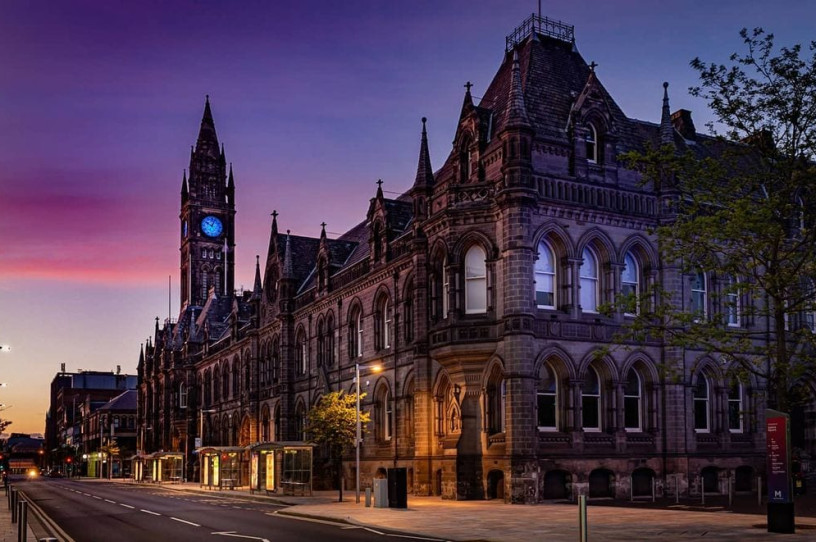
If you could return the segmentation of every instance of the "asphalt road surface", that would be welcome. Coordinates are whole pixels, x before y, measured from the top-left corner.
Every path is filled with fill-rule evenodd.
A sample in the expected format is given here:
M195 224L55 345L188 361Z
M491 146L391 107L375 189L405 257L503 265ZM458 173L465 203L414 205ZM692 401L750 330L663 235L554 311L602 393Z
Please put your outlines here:
M165 489L151 485L77 481L65 479L41 479L14 484L16 488L24 493L27 499L37 506L75 542L171 542L202 541L220 542L359 541L432 540L427 538L388 532L312 518L295 518L278 514L285 506L217 492L210 494Z

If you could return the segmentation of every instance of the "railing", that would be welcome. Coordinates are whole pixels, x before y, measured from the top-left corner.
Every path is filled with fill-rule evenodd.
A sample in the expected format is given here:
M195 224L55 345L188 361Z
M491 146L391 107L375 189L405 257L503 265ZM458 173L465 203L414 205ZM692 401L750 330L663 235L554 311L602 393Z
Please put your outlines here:
M657 209L657 198L652 195L612 188L603 187L551 178L537 178L537 189L540 196L546 199L576 204L584 207L645 216L654 216Z
M510 34L506 38L506 51L510 51L534 32L569 43L574 43L574 26L562 22L539 16L534 13L527 19Z

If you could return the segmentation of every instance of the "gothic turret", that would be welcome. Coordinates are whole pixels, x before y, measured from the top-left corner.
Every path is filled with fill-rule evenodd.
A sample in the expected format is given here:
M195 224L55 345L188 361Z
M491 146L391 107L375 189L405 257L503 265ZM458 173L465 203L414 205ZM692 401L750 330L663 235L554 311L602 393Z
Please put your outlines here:
M420 220L426 218L428 214L428 204L434 182L434 176L429 153L426 125L427 120L425 116L421 118L422 124L421 142L416 176L414 184L411 190L411 194L413 198L413 210L415 219Z
M664 92L660 128L660 145L668 145L675 146L674 135L674 127L672 122L667 89L669 85L667 81L663 83Z

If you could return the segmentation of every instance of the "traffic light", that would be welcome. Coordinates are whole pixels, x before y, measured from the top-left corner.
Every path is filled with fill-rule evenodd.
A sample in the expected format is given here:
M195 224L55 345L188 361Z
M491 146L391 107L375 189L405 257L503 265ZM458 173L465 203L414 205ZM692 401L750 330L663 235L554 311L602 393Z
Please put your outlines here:
M66 460L66 463L70 464L72 462L72 458L70 457L69 456Z

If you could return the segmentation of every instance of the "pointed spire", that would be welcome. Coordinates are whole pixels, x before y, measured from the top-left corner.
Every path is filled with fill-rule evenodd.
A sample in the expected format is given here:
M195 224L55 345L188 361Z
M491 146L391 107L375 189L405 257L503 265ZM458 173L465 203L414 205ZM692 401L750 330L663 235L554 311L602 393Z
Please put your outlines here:
M325 242L327 238L326 231L326 223L322 221L321 226L321 231L320 238L321 244Z
M155 317L155 332L156 336L158 336L159 328L159 316Z
M421 144L418 162L417 172L414 185L414 188L426 188L432 186L434 182L433 170L431 164L428 147L428 141L426 127L427 118L422 116L422 125Z
M660 144L674 146L674 129L671 117L668 94L667 90L669 85L667 81L663 83L664 93L660 126Z
M209 100L209 96L207 94L205 103L205 107L202 119L198 139L195 148L202 151L206 150L213 157L219 156L219 146Z
M230 162L229 166L228 183L228 188L233 189L235 188L233 173L232 163Z
M278 213L275 209L271 214L272 218L271 230L269 243L267 257L267 267L274 261L276 260L277 256L276 252L277 248L278 229L277 220Z
M521 78L521 72L518 54L518 50L514 50L513 57L510 91L506 111L505 128L530 127L529 119L527 114L522 87Z
M185 168L183 175L183 179L182 183L181 194L182 202L187 201L189 195L187 179L186 173L186 169Z
M143 342L140 346L139 366L145 365L144 364L145 359L144 348L144 344Z
M383 181L379 178L377 182L378 187L376 195L376 199L381 200L384 198L382 188Z
M289 279L294 278L291 250L290 231L291 230L287 230L287 233L285 246L284 259L282 273L282 279Z
M460 115L460 120L466 116L474 107L470 90L473 85L470 81L467 81L464 86L466 90Z
M256 266L254 283L253 290L252 299L257 300L261 299L262 286L260 268L259 259L259 255L256 255Z

